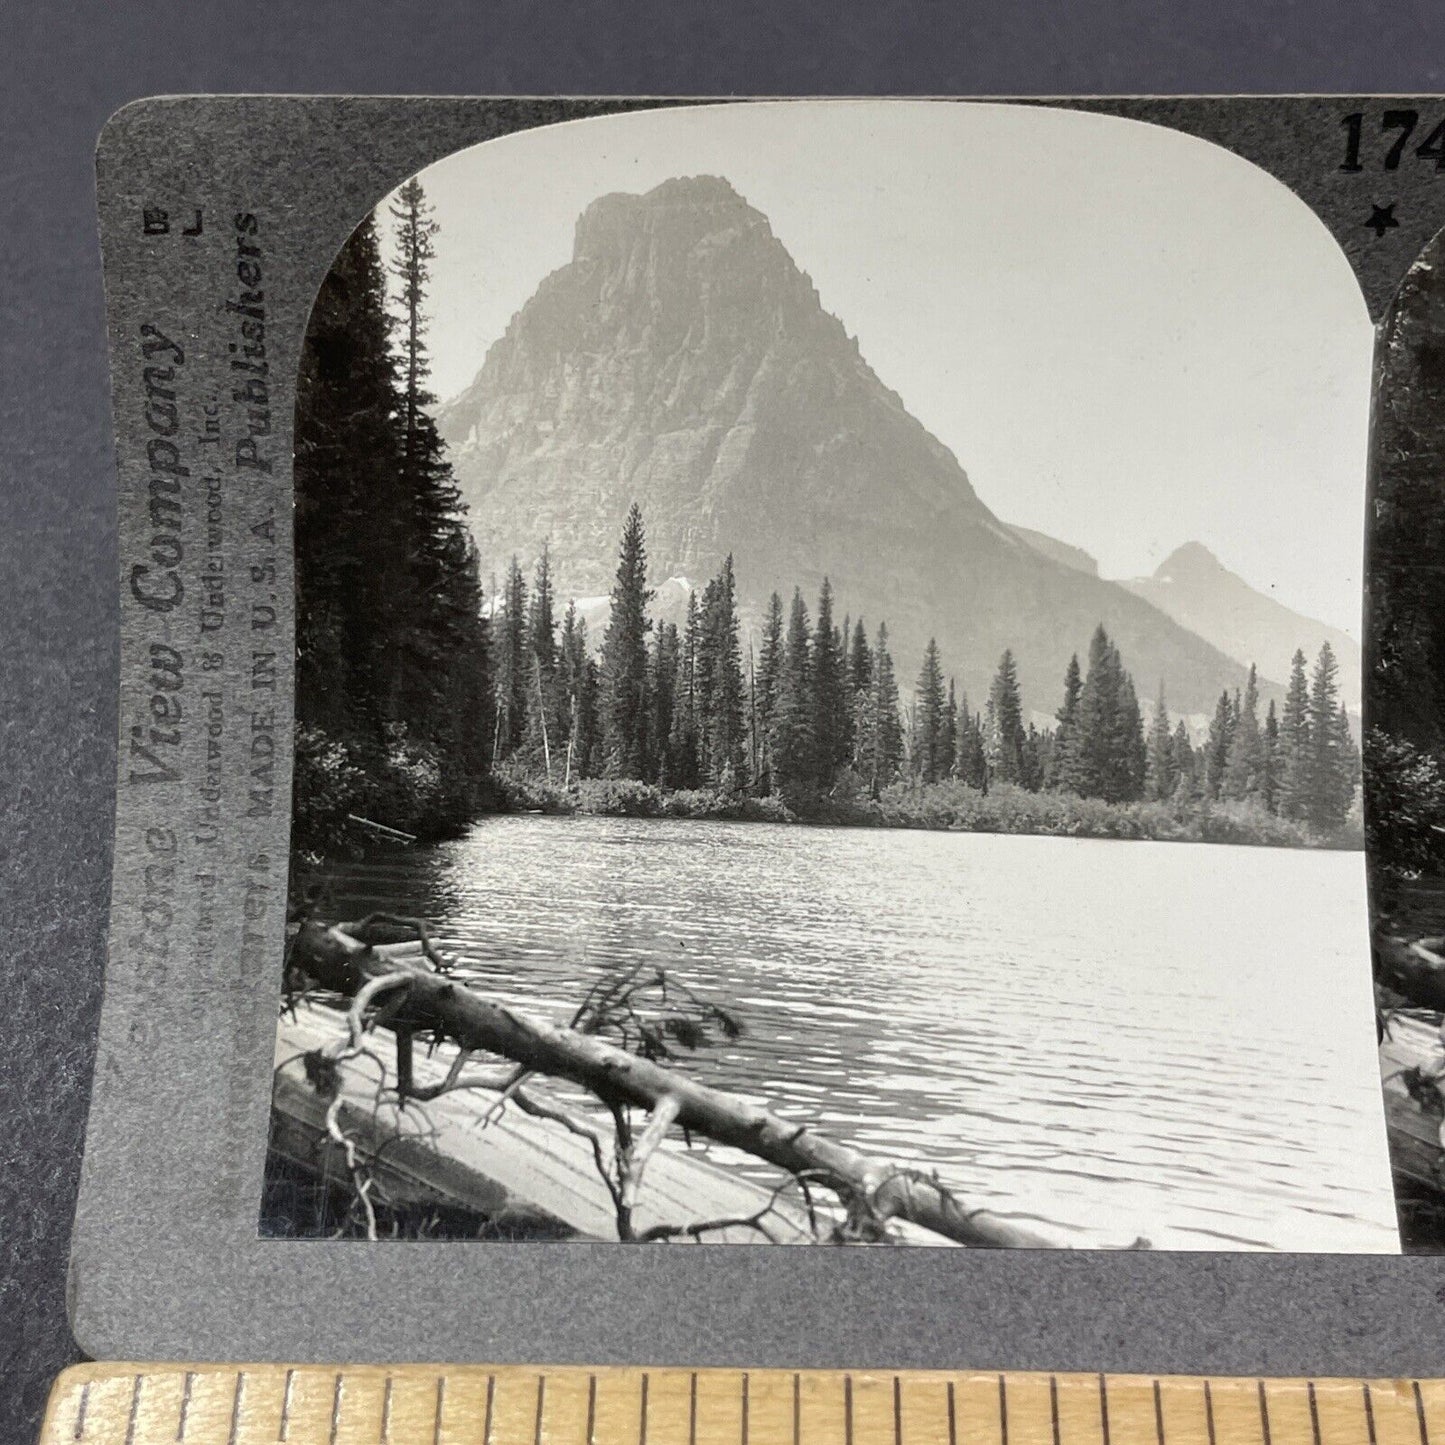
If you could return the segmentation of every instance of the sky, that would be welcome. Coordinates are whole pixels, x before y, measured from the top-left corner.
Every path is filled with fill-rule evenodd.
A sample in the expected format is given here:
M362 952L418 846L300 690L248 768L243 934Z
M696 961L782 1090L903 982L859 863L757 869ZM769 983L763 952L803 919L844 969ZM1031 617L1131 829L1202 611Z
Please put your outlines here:
M1144 576L1184 541L1201 541L1250 583L1298 610L1360 636L1364 493L1373 331L1350 266L1321 222L1285 186L1228 151L1157 126L1077 112L1015 105L860 100L707 105L571 122L502 138L455 154L421 173L439 223L431 293L433 388L445 400L462 390L542 278L570 261L575 220L593 199L613 191L642 192L675 175L721 174L762 213L881 379L958 458L979 496L1003 519L1039 529L1093 553L1104 577Z

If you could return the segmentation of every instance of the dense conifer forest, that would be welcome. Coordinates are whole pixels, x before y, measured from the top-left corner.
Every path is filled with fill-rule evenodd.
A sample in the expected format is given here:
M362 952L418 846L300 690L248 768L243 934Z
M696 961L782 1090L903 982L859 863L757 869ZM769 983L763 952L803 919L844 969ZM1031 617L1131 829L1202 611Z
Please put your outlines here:
M407 183L390 209L389 247L372 217L356 229L327 278L313 312L299 377L296 446L297 641L295 835L298 847L324 853L367 822L429 838L455 832L488 807L746 817L1065 834L1299 844L1353 843L1358 759L1327 642L1312 664L1297 652L1284 709L1261 714L1254 669L1243 692L1220 694L1206 737L1196 743L1183 719L1172 721L1162 686L1147 717L1124 659L1102 625L1060 681L1059 706L1046 726L1025 711L1012 651L1002 653L986 697L972 701L957 688L935 641L901 685L885 620L843 616L826 578L816 596L772 594L756 637L743 638L732 557L689 603L682 624L652 619L644 516L634 503L623 530L604 633L593 639L574 601L559 603L546 543L527 569L514 556L494 598L483 598L479 561L432 413L424 311L436 226L419 183Z
M573 603L557 625L549 555L543 548L529 583L519 560L511 559L502 608L493 620L498 666L492 763L500 790L521 806L648 814L708 814L1169 837L1212 837L1288 843L1348 842L1359 763L1328 642L1310 667L1297 651L1285 707L1261 715L1255 671L1242 692L1220 694L1206 737L1196 746L1183 719L1172 722L1162 687L1147 722L1123 657L1100 625L1084 662L1070 660L1052 728L1026 720L1013 654L1003 652L983 706L975 709L947 676L938 645L930 640L911 689L901 692L885 623L836 616L836 601L826 578L812 607L800 590L771 596L756 643L743 644L731 556L700 594L690 593L684 625L650 619L644 519L635 505L623 530L606 631L596 658Z

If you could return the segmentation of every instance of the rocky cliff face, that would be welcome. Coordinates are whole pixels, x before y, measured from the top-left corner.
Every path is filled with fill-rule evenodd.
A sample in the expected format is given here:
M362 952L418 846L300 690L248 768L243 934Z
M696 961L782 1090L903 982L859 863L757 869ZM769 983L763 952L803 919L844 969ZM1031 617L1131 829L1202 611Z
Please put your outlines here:
M832 578L839 613L888 620L901 679L911 683L926 638L936 634L948 665L978 704L1003 647L1014 647L1029 706L1052 709L1070 651L1082 652L1099 620L1111 630L1146 697L1164 675L1176 706L1204 711L1221 688L1242 682L1239 665L1126 591L1026 545L978 499L957 460L876 376L761 215L719 177L671 179L645 195L604 195L578 219L572 262L545 279L490 352L472 385L443 409L440 420L486 567L501 569L512 552L529 561L549 537L561 595L596 596L610 588L622 519L634 498L644 510L652 577L706 579L731 551L746 622L757 617L770 590L802 585L811 602L825 573Z

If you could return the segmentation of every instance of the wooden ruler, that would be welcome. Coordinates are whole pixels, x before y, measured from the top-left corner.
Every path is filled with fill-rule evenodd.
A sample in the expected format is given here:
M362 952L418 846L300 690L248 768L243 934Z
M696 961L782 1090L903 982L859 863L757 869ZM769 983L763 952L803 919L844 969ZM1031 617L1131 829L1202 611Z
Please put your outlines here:
M435 1366L199 1366L87 1364L65 1371L52 1392L41 1445L171 1445L514 1445L1433 1445L1445 1445L1445 1380L1307 1380L916 1371L760 1370Z

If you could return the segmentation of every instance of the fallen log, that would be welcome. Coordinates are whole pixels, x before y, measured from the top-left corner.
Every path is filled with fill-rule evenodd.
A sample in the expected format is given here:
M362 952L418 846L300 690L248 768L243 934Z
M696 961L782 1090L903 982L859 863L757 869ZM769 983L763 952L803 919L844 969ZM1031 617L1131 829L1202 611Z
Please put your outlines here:
M435 952L424 939L423 956L393 956L356 936L345 927L306 922L294 936L288 956L288 969L344 996L385 999L381 1014L408 1050L412 1032L433 1032L467 1049L503 1056L524 1068L570 1081L592 1091L608 1108L637 1107L661 1123L643 1132L651 1148L662 1128L673 1125L756 1156L796 1176L821 1182L838 1194L859 1221L905 1220L957 1243L976 1248L1060 1248L1061 1244L988 1210L966 1208L946 1186L921 1172L877 1161L804 1125L788 1122L765 1109L575 1029L521 1017L441 972Z

